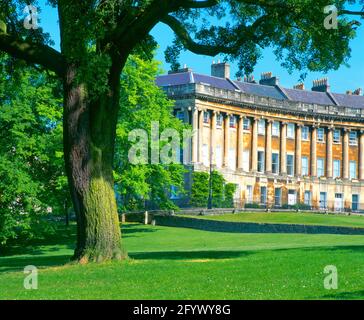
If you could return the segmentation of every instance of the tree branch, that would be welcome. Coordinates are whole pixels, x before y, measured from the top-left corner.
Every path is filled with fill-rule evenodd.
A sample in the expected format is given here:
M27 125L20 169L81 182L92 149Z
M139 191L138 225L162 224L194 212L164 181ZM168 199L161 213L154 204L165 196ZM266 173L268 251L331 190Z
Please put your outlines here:
M61 54L57 51L50 47L46 45L29 42L25 41L14 36L0 31L0 51L7 53L16 58L24 60L30 63L42 65L46 69L53 71L59 76L63 76L64 68L64 60Z
M338 13L341 15L354 15L363 16L364 18L364 11L354 11L346 10L342 10Z
M188 32L184 27L180 21L173 17L168 15L161 19L161 21L170 27L181 41L185 48L189 50L194 53L203 55L214 56L220 53L229 53L228 47L224 46L218 46L199 44L194 41L190 36Z

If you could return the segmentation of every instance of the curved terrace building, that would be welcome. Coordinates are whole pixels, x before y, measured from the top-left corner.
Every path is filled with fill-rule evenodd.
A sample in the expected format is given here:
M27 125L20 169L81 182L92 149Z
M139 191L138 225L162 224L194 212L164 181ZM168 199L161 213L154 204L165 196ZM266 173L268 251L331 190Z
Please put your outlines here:
M279 79L270 73L264 73L258 84L252 78L239 81L230 79L230 66L226 63L218 63L211 66L211 76L198 74L187 68L158 77L156 81L166 92L169 97L175 100L175 113L178 118L191 124L197 134L193 134L191 151L188 156L191 162L191 170L208 171L210 164L222 173L227 181L237 185L236 200L238 206L252 203L270 207L281 207L302 204L317 209L341 211L359 211L364 209L364 173L364 98L360 89L344 94L331 93L327 78L315 81L311 91L305 90L302 84L292 89L283 88L279 84Z

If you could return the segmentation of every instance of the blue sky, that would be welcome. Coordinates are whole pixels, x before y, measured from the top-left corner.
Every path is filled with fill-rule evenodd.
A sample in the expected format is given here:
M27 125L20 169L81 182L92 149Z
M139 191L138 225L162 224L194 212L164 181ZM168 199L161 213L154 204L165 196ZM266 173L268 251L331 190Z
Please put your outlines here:
M353 90L360 87L364 89L364 25L358 29L358 35L356 39L351 42L352 56L349 61L350 67L342 66L338 71L332 71L327 74L319 73L310 73L305 80L305 84L307 89L311 88L313 80L323 77L329 77L332 92L344 93L348 90ZM292 87L299 81L300 72L298 71L290 75L276 60L274 54L268 49L263 52L263 57L259 62L254 71L254 75L256 79L260 79L260 73L270 71L280 78L280 83L285 87ZM39 16L40 20L40 25L45 31L50 33L57 49L59 48L58 16L56 10L47 5L41 5L42 11ZM180 61L182 65L186 64L196 72L206 74L210 74L210 66L213 60L217 61L220 57L210 57L197 55L189 52L181 54ZM173 41L173 34L168 27L162 24L158 24L152 31L152 34L158 42L160 46L157 52L156 58L162 62L162 66L165 71L169 71L169 65L164 62L164 49ZM235 74L237 67L232 63L232 78ZM40 3L45 3L45 0L41 0Z

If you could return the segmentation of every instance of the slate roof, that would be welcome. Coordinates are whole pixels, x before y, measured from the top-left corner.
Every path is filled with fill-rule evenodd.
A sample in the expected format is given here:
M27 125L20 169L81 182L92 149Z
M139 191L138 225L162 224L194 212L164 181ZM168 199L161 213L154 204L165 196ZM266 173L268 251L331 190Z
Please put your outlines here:
M360 109L364 108L364 96L360 96L343 94L319 92L284 88L277 86L270 86L225 79L196 73L189 71L189 72L170 74L156 77L156 84L161 87L179 85L194 83L199 83L226 90L239 90L244 93L257 96L268 97L280 100L287 100L311 104L332 105L336 105L345 107L360 108Z

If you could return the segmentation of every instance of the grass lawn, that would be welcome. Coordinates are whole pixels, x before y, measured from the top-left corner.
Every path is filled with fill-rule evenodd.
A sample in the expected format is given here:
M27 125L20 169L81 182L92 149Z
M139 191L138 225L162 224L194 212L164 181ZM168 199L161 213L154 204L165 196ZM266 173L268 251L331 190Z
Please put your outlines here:
M364 236L288 234L234 234L209 232L190 229L146 226L138 224L124 224L123 229L124 242L131 258L125 261L100 264L72 265L67 264L72 253L75 228L60 228L57 234L50 239L21 245L1 253L0 262L0 299L364 299ZM38 290L24 290L23 285L23 267L30 264L39 267ZM336 265L339 276L339 290L325 290L323 284L325 275L323 271L326 265Z
M245 213L219 215L203 216L189 216L195 218L213 220L221 221L242 222L267 223L297 224L320 225L350 227L357 227L364 228L364 216L347 216L342 214L340 215L329 215L314 213L279 212L266 213L264 212L243 212Z

